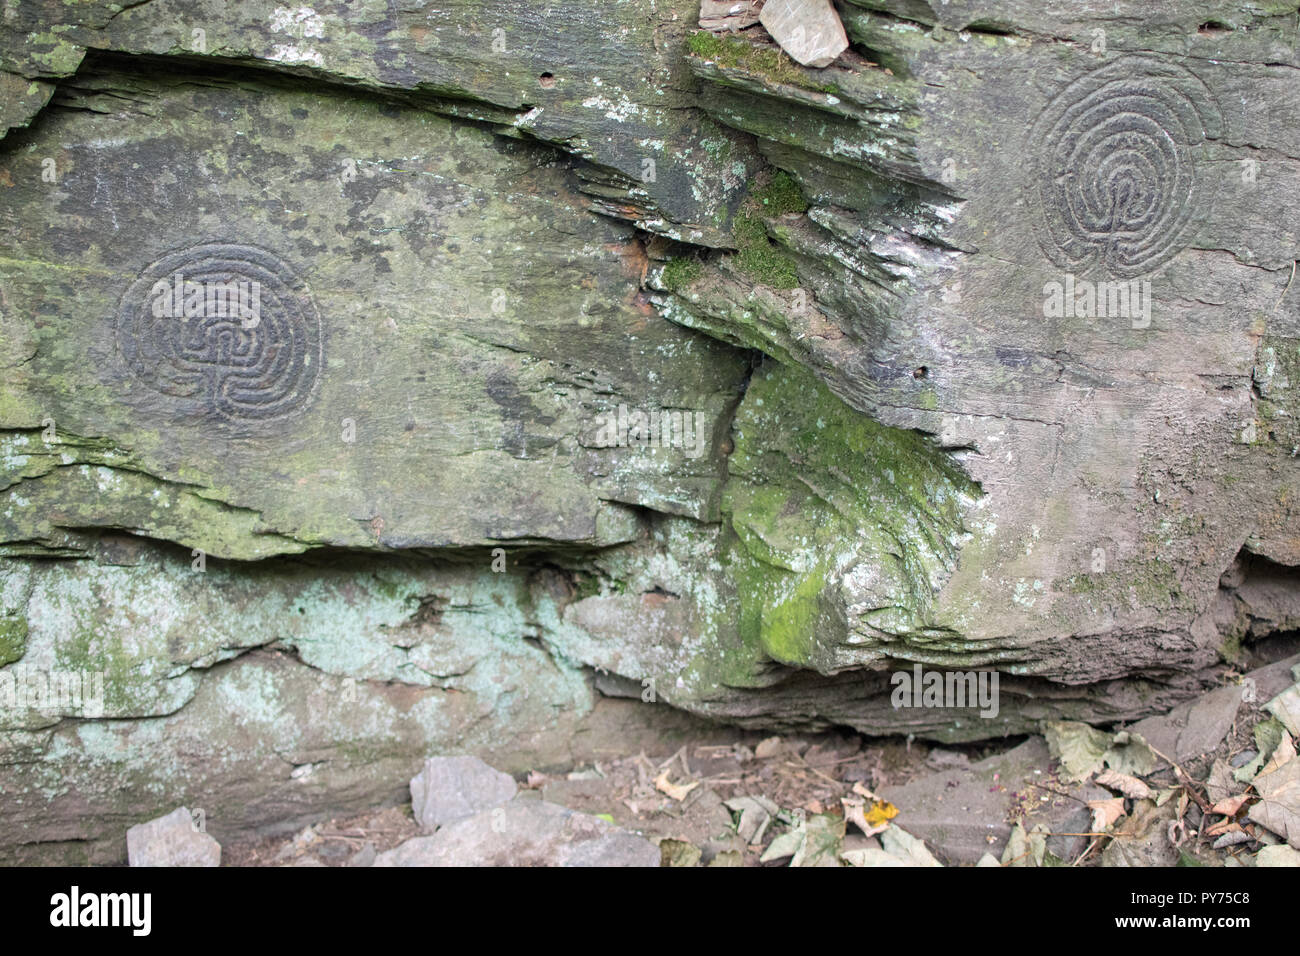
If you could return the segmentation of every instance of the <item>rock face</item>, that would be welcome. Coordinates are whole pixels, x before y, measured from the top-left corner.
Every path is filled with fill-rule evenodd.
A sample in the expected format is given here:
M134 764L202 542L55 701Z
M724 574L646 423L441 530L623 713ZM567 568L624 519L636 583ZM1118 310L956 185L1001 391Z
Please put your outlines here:
M1299 95L1292 15L1238 3L966 3L854 0L834 6L851 46L824 69L798 66L757 25L722 35L699 29L697 0L373 7L156 1L5 6L0 32L0 508L0 859L120 859L122 825L184 801L235 832L395 797L429 751L486 753L508 771L573 755L572 735L609 710L594 688L744 723L972 739L1030 731L1042 720L1133 721L1192 698L1248 645L1299 627L1300 310L1292 213L1300 145L1283 117ZM1000 707L894 709L890 675L915 665L1000 671ZM686 720L659 706L641 728Z
M190 811L182 807L163 817L130 828L127 832L128 864L134 867L216 867L220 865L221 847L214 838L199 830Z

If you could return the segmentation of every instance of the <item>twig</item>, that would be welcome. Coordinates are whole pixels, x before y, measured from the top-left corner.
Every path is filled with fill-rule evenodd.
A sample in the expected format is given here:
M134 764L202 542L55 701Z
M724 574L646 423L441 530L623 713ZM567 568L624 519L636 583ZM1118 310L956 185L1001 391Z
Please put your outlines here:
M1184 779L1183 788L1192 798L1204 812L1212 812L1210 803L1192 788L1199 786L1177 762L1157 749L1148 742L1144 741L1148 749L1158 757L1166 762L1174 769L1176 776Z

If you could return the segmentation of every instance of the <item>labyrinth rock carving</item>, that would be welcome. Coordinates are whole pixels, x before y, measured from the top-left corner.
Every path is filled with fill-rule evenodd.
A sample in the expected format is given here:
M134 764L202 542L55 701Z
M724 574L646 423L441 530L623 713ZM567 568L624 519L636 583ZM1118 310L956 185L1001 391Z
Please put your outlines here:
M1190 224L1207 214L1215 194L1198 159L1205 143L1222 135L1223 118L1213 95L1201 80L1187 70L1149 57L1125 57L1092 71L1072 83L1053 99L1031 129L1030 146L1033 167L1028 186L1035 211L1036 232L1044 253L1057 266L1081 273L1096 272L1116 277L1134 277L1148 273L1180 252L1188 244Z
M173 400L176 413L234 426L255 426L283 421L306 409L314 395L322 364L323 341L319 316L306 286L273 254L248 244L206 243L169 253L148 266L122 297L116 328L117 350L136 378L155 392Z

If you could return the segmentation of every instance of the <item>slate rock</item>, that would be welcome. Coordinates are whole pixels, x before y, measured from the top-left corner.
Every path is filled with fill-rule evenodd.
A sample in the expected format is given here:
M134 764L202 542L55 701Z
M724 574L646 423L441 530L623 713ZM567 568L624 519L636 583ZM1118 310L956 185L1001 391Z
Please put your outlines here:
M662 858L659 848L646 839L595 817L540 800L516 801L449 824L430 836L416 837L378 855L373 866L545 866L568 867L659 867Z
M1150 746L1180 762L1212 751L1220 744L1228 732L1243 700L1243 687L1228 685L1205 693L1164 715L1147 718L1128 728L1133 732L1140 735Z
M1045 740L1034 736L1010 751L964 766L955 763L946 769L918 777L902 785L881 787L880 796L900 808L895 823L927 843L938 857L950 863L977 863L985 853L1001 854L1010 836L1012 815L1024 815L1028 828L1042 822L1050 832L1085 832L1090 818L1081 808L1080 800L1103 798L1110 795L1097 787L1076 788L1065 796L1052 791L1067 789L1065 784L1051 781L1048 771L1052 761ZM1061 859L1079 851L1078 838L1051 837L1047 848Z
M803 65L818 68L829 66L849 45L843 26L830 0L769 0L763 7L759 17L762 24L782 48L794 59Z
M410 783L413 813L417 822L426 830L432 830L483 811L498 807L510 801L517 794L517 785L512 777L493 768L476 756L430 757Z
M166 815L127 829L128 864L133 867L216 867L220 865L221 847L217 840L206 833L195 829L191 812L184 806Z
M759 22L761 0L702 0L698 24L705 29L715 31L729 31L733 32L747 28Z
M0 218L0 552L0 654L108 672L103 714L61 713L2 728L0 791L57 793L49 805L4 805L5 860L73 845L113 855L130 799L194 768L226 820L248 827L373 797L432 746L511 751L567 740L590 689L518 637L522 620L565 659L672 692L670 705L762 726L827 726L963 741L1030 732L1040 719L1131 722L1197 695L1219 664L1222 619L1257 641L1295 627L1300 520L1293 493L1300 432L1300 349L1295 262L1297 52L1269 4L1114 0L1103 5L859 2L837 6L860 56L841 54L833 76L793 66L757 36L689 36L698 2L531 4L373 5L358 31L343 0L275 16L261 6L168 0L167 11L94 0L76 4L10 4L0 25L2 124L11 127L0 163L7 215ZM265 275L284 333L259 355L284 367L287 408L211 344L168 369L176 327L150 325L143 284L176 257L204 274ZM889 706L889 658L1006 667L998 718ZM594 413L620 405L697 410L736 454L638 456L591 444ZM466 558L514 541L559 564L599 547L607 580L580 594L422 564L427 549ZM1147 315L1050 314L1044 291L1083 277L1150 283ZM405 553L419 568L391 597L389 572L260 562L313 549ZM134 571L97 536L123 527L157 542ZM666 239L700 277L670 286L659 278ZM42 753L29 732L60 721L61 746ZM190 574L190 549L240 561ZM281 787L286 752L318 769ZM768 162L786 173L786 199L768 195ZM1191 721L1209 735L1223 723L1216 704ZM341 676L369 683L352 702L336 691ZM194 23L221 41L195 49ZM752 349L772 357L750 380ZM136 613L152 597L166 614Z

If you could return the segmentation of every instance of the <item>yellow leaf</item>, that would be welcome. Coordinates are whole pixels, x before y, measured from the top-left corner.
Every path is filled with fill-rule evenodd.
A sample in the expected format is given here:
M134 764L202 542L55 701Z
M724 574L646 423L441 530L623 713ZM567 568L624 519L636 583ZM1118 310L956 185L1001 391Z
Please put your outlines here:
M874 801L868 810L863 800L856 798L841 798L846 821L854 824L866 835L871 836L888 828L888 821L898 814L898 809L891 804L878 800Z
M874 802L870 809L865 811L864 816L867 822L873 826L879 826L898 815L899 811L897 807L885 801L879 800Z

